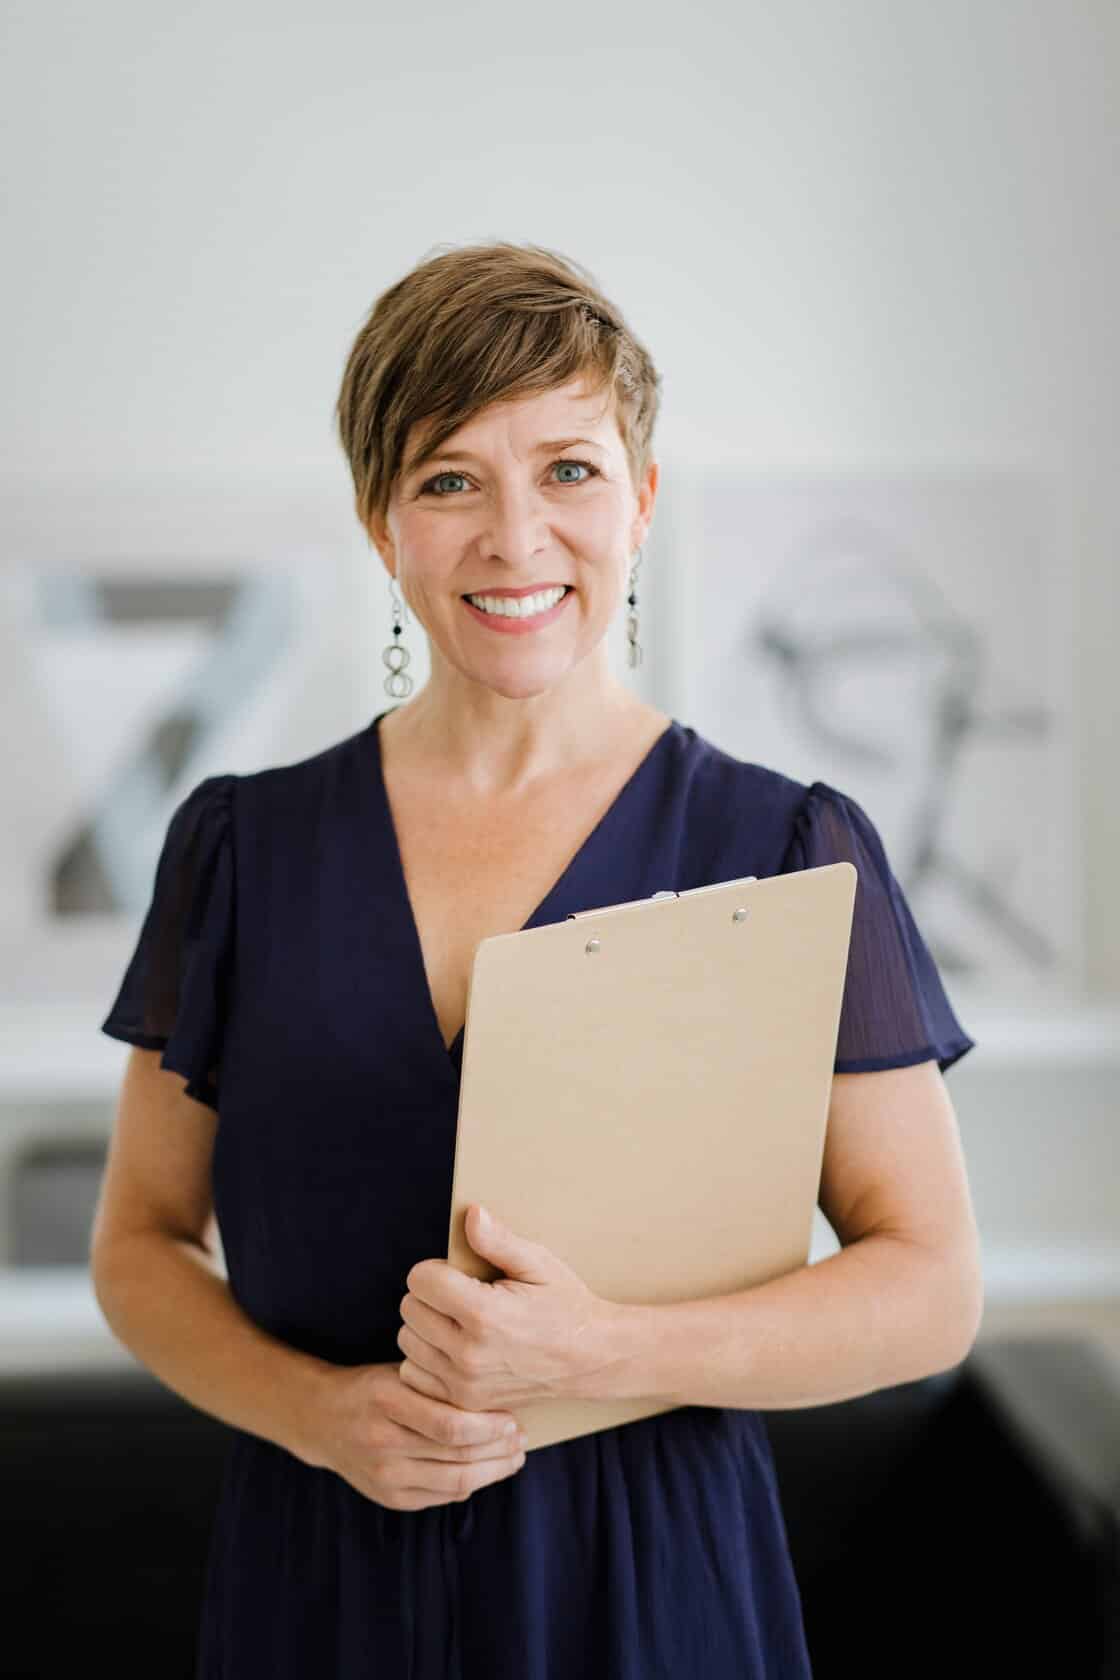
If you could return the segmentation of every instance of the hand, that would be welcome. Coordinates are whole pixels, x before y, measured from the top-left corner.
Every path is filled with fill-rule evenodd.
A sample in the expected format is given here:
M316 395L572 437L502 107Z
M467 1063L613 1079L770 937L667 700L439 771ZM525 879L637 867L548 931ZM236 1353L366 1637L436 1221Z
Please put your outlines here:
M396 1340L405 1357L400 1369L401 1381L421 1393L472 1410L509 1407L544 1398L572 1395L605 1357L602 1334L613 1306L592 1292L571 1268L544 1245L521 1237L491 1215L487 1229L478 1203L467 1209L466 1232L471 1248L508 1275L491 1283L469 1276L442 1258L423 1259L411 1268L406 1279L410 1291L400 1303L403 1326Z
M473 1413L422 1395L399 1380L399 1366L393 1361L333 1370L316 1420L314 1449L303 1456L306 1463L334 1471L362 1495L390 1509L411 1511L464 1500L480 1487L516 1474L526 1460L517 1431L507 1435L505 1426L513 1421L508 1413Z

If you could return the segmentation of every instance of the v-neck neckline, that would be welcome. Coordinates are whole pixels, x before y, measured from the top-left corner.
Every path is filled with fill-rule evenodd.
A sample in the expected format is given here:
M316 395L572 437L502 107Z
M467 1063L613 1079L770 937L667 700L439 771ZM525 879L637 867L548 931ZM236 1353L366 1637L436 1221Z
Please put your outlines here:
M399 899L402 903L429 1024L445 1057L457 1069L466 1026L465 1021L448 1045L444 1040L424 960L422 943L405 875L401 850L383 772L379 724L393 707L374 716L368 731L372 738L375 783L381 809L380 814L388 834ZM658 757L669 740L677 735L682 727L675 717L659 734L528 918L516 931L523 932L531 928L562 889L628 795Z

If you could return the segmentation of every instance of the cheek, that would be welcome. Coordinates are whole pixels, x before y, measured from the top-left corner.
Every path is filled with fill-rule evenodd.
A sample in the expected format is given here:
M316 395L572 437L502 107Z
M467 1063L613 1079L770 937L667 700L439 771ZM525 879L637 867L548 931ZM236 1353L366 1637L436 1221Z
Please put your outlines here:
M410 612L424 624L428 623L434 613L441 610L449 592L454 592L454 581L451 568L441 564L425 564L423 559L412 554L404 571L405 585L397 584L397 593L402 595Z

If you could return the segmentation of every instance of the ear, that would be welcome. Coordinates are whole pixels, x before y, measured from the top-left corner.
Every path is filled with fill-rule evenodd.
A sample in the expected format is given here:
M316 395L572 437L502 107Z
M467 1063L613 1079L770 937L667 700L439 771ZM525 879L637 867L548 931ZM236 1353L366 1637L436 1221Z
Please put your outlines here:
M641 485L638 490L638 514L633 529L634 547L639 548L644 546L652 521L659 483L659 462L651 461Z
M381 515L375 512L371 517L366 530L371 542L394 575L396 570L394 543L386 521Z

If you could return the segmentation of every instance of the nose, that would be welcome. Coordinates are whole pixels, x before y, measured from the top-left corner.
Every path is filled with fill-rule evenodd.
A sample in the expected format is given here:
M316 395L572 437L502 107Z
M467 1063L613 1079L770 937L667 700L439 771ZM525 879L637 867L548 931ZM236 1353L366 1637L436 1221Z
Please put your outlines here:
M548 545L549 531L545 501L535 486L518 483L499 488L485 516L480 545L484 558L498 557L508 563L517 564L529 560Z

